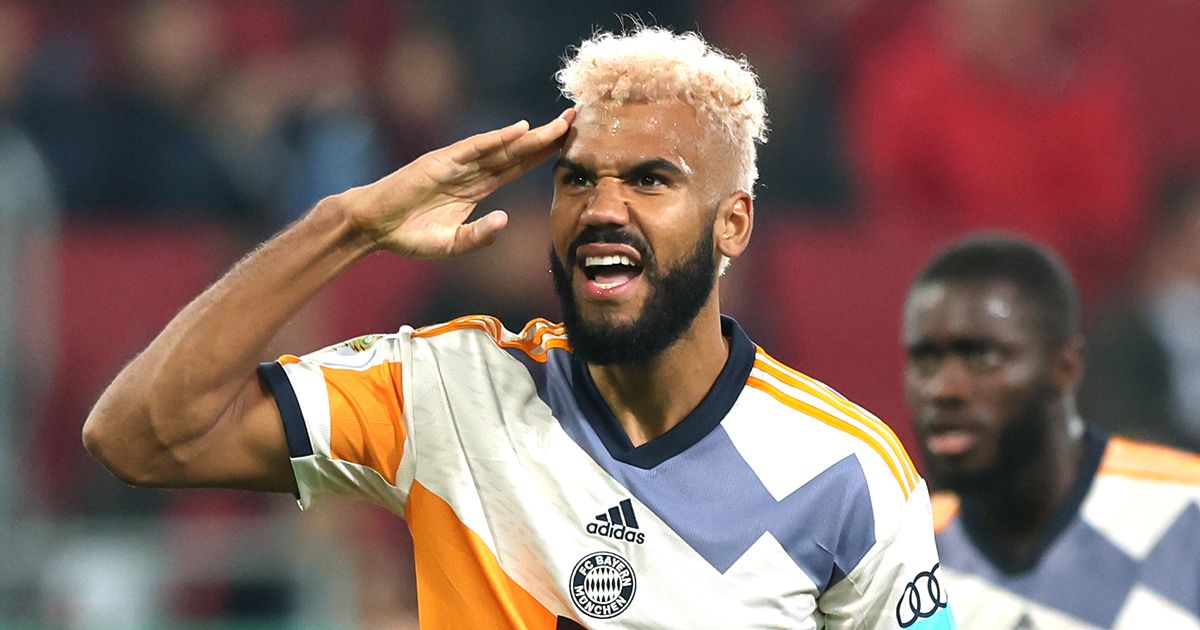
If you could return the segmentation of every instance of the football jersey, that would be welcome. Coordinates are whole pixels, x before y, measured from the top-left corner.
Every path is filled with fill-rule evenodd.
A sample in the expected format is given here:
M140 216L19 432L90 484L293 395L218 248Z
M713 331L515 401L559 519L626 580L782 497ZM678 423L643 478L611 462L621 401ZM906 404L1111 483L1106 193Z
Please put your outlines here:
M574 359L562 326L534 319L519 334L505 330L494 317L472 316L425 328L363 337L304 356L287 356L259 368L281 411L302 508L324 495L353 496L376 503L407 519L413 538L420 622L423 628L606 628L954 628L938 568L927 488L888 426L824 385L777 362L752 343L732 319L721 320L730 355L714 385L694 411L666 433L635 448L600 395L585 363Z
M952 495L936 493L933 502L944 581L954 592L956 616L965 628L1028 630L1094 628L1200 630L1200 456L1104 434L1090 428L1084 433L1085 451L1078 481L1029 559L1020 566L998 549L969 504Z

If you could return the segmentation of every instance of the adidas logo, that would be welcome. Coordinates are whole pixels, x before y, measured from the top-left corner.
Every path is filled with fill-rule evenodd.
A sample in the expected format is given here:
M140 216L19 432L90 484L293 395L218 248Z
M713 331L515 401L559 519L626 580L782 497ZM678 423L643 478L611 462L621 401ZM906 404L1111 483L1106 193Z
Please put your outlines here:
M638 531L638 523L633 511L631 499L624 499L617 505L609 508L606 513L597 515L594 521L587 524L586 529L587 533L640 544L644 544L645 538L644 533Z

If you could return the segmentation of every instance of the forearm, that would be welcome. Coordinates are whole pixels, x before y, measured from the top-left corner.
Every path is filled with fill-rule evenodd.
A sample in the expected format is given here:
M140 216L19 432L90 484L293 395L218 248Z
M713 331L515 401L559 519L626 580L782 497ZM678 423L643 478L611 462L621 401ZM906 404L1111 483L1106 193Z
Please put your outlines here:
M122 465L135 471L151 467L155 458L169 457L212 430L255 375L255 368L273 334L330 280L371 249L346 220L342 196L326 199L306 216L239 262L228 274L185 307L137 358L129 363L102 395L85 424L85 444L120 476L138 478L138 472L121 473Z
M133 484L169 486L212 486L281 491L295 488L278 410L254 371L274 333L330 280L371 250L382 249L410 257L439 258L464 254L489 244L506 224L508 216L499 210L467 223L477 203L500 186L540 163L560 145L574 114L568 109L561 117L532 130L525 121L471 137L425 155L376 182L324 200L308 215L240 262L226 276L184 308L154 341L119 374L97 403L84 426L84 445L119 478Z

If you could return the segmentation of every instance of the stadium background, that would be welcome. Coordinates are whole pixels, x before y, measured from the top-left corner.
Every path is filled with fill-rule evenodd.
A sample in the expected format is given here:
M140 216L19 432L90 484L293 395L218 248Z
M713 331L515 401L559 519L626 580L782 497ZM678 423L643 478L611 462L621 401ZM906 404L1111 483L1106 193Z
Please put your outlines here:
M0 533L0 626L89 628L414 627L411 566L402 523L371 507L334 503L301 516L289 498L206 491L178 493L124 488L85 456L78 428L101 389L174 313L244 252L328 194L372 180L432 147L521 118L546 120L564 107L551 78L561 56L595 28L618 29L633 12L648 22L703 32L710 41L751 60L767 91L771 140L761 149L755 244L724 281L724 306L773 355L832 385L886 419L915 451L901 390L898 320L906 282L937 244L979 227L1016 229L1058 247L1080 279L1089 323L1125 298L1152 243L1161 181L1196 176L1200 140L1200 2L1175 0L744 0L623 3L344 0L334 2L266 0L0 1ZM547 275L545 220L550 188L543 168L483 204L508 209L515 220L497 246L465 259L431 264L372 257L333 284L280 334L271 351L303 352L344 338L474 312L497 314L511 327L556 310Z

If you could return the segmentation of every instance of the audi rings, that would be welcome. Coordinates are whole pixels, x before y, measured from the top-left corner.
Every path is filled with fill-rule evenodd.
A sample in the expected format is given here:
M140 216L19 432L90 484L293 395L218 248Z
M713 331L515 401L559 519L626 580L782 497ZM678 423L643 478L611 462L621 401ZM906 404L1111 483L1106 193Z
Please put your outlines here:
M921 619L932 617L940 609L948 606L948 597L935 574L941 564L935 564L931 570L919 573L914 579L905 586L896 608L896 618L900 628L908 628Z

